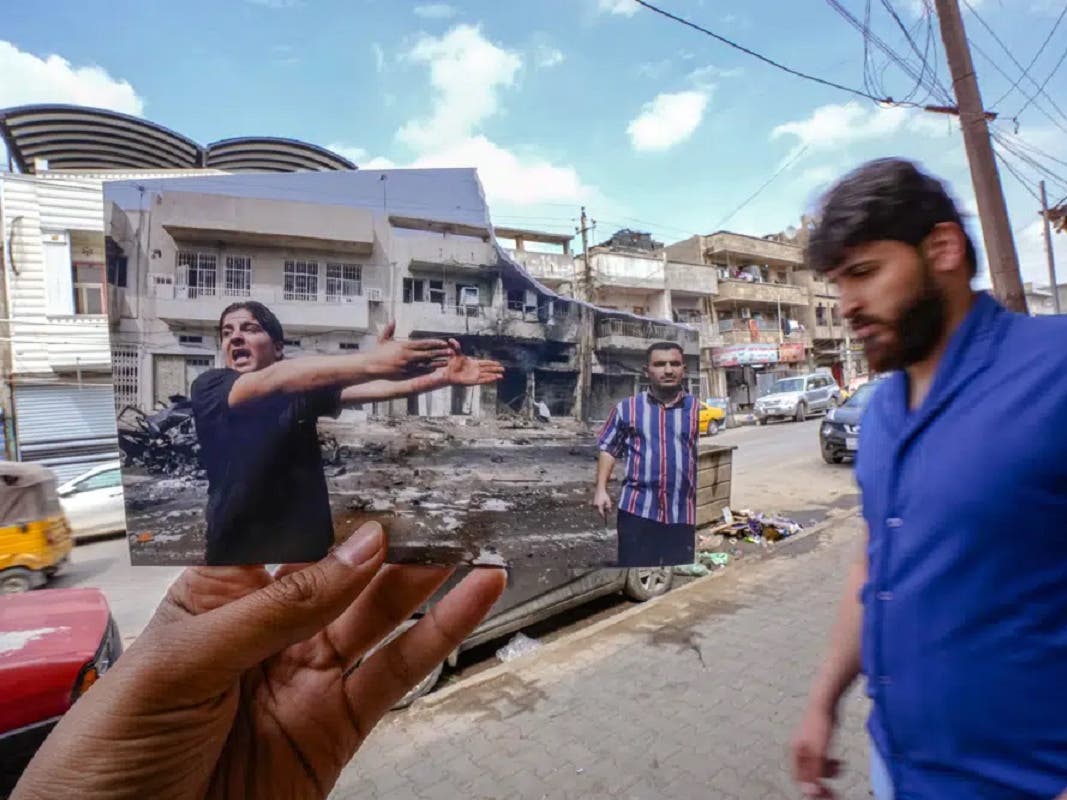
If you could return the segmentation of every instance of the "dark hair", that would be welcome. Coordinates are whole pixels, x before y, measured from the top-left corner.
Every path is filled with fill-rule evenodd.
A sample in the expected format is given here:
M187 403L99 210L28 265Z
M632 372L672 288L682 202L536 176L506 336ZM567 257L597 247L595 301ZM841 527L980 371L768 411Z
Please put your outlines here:
M840 264L849 248L879 240L893 240L917 247L939 223L951 222L959 226L965 238L965 255L972 278L977 272L976 251L964 225L962 216L942 183L919 169L913 162L897 158L884 158L867 162L844 177L824 195L814 228L810 233L805 255L806 263L818 272L827 272Z
M240 310L247 310L276 344L283 343L284 335L281 323L272 311L260 302L250 300L235 302L225 308L219 318L218 329L220 337L225 318L232 312Z
M662 341L654 343L647 348L646 353L646 363L650 362L653 352L657 351L676 350L684 357L684 352L682 347L678 343Z

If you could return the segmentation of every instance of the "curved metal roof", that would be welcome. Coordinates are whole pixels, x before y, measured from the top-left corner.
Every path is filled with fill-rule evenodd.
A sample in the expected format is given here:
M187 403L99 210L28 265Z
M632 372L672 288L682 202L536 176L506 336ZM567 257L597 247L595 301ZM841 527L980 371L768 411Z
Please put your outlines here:
M203 149L195 142L167 128L145 120L109 110L57 104L19 106L0 111L0 132L13 159L21 172L33 172L35 158L47 159L49 168L58 170L169 169L197 168L201 166Z
M297 140L271 137L244 137L221 140L205 147L170 129L143 119L108 110L61 104L42 104L21 106L0 110L0 133L20 173L34 173L36 159L47 159L49 170L157 170L210 168L238 172L284 172L358 169L355 164L330 150Z
M217 141L206 147L205 167L231 171L270 171L285 172L303 170L315 171L330 170L355 170L357 165L330 150L297 140L273 137L241 137Z

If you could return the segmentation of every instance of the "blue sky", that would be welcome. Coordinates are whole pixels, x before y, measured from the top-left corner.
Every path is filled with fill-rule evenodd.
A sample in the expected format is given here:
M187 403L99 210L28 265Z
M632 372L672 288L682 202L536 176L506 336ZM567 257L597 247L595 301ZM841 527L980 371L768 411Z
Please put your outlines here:
M721 227L761 236L794 224L830 181L861 161L884 154L914 157L948 180L965 209L976 210L960 134L952 119L910 108L884 108L836 89L795 78L624 0L416 3L370 0L187 0L182 3L53 1L10 4L0 13L0 106L47 101L77 102L142 115L204 143L237 135L290 136L333 147L364 166L477 166L496 224L572 232L580 204L597 220L597 241L623 225L646 230L667 242ZM864 40L828 3L815 0L662 0L660 5L791 67L863 90ZM1048 170L1050 202L1067 195L1067 119L1056 107L1067 110L1067 64L1054 68L1067 49L1067 25L1063 19L1032 68L1016 90L994 107L1005 119L997 125L1011 146ZM970 0L972 6L1024 67L1043 44L1067 0ZM1001 170L1025 279L1047 280L1035 199L1039 168L1006 153L1027 185ZM987 108L1009 88L1021 72L969 9L964 15ZM904 98L915 83L879 54L871 65L877 91ZM881 0L872 3L871 29L899 54L911 52ZM891 0L891 4L925 47L922 0ZM1067 278L1067 233L1056 236L1061 279ZM950 86L935 20L936 65L943 85ZM856 17L863 18L865 2L840 0ZM1044 94L1009 122L1050 75Z

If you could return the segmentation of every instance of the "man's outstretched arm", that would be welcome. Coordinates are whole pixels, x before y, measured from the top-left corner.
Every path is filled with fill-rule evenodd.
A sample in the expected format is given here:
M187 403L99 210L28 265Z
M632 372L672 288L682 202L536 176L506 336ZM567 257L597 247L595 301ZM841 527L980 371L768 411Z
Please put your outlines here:
M310 356L296 359L279 361L260 371L242 374L233 384L228 395L228 404L232 407L274 394L292 394L330 388L350 386L374 380L405 380L432 372L444 364L455 352L447 341L428 339L420 340L386 342L365 353L339 356Z
M380 401L417 395L451 385L476 386L495 383L503 377L504 367L496 361L472 358L458 353L458 342L451 344L456 352L445 365L430 374L418 376L404 380L378 380L347 387L341 393L342 404L355 404Z

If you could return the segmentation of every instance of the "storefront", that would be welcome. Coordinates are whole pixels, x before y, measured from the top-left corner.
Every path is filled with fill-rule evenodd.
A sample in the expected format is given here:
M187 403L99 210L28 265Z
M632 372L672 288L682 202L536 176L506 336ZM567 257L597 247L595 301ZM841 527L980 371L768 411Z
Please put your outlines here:
M725 381L726 395L733 409L744 410L752 407L757 398L767 393L776 381L804 370L806 363L805 347L801 341L780 343L750 343L712 348L711 358L713 369L724 376L717 381L721 387Z

